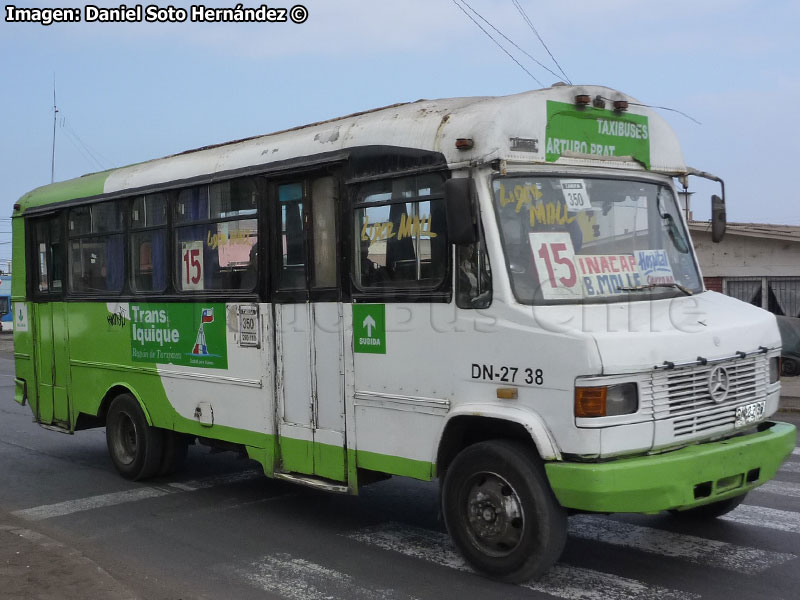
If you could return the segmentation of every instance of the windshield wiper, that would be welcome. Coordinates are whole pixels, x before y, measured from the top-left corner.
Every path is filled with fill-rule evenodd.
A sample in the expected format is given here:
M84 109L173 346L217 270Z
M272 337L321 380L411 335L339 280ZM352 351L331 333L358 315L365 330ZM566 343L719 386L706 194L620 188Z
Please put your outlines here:
M618 290L625 291L642 291L655 288L672 288L677 289L689 296L693 295L692 290L676 282L671 283L653 283L639 286L619 287Z

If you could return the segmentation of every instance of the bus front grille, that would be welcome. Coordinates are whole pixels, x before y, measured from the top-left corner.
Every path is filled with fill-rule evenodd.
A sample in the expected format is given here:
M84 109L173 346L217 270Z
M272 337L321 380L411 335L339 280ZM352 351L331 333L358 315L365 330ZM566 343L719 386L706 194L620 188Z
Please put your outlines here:
M734 429L736 408L751 402L765 398L769 375L767 355L757 355L729 361L657 371L653 376L652 385L653 411L656 421L672 421L674 437L678 438L706 433L716 433ZM712 397L710 381L713 371L722 366L727 376L727 392L721 400L718 392L716 398Z

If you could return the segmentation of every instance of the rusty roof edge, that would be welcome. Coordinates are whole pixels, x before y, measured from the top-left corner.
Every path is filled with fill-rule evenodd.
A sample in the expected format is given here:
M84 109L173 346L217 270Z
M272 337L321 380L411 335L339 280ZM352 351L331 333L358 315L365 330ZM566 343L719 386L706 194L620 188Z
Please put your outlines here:
M752 237L762 237L774 239L783 239L793 241L800 242L800 226L780 224L754 223L745 223L727 222L728 233L734 235L742 235ZM693 220L689 222L689 227L697 231L710 231L710 221L701 221Z
M425 99L421 99L411 102L405 102L397 103L377 108L370 109L311 123L272 132L224 142L187 150L152 160L160 160L189 154L250 141L264 137L272 136L305 129L360 116L403 106L430 101Z

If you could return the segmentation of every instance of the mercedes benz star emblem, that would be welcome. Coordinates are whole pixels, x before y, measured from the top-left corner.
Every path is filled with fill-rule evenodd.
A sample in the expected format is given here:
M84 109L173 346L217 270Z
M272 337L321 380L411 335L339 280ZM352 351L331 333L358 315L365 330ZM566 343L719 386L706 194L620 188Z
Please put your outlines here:
M730 386L730 381L728 372L726 368L722 366L716 366L710 372L708 385L710 396L714 402L719 403L725 400L728 394Z

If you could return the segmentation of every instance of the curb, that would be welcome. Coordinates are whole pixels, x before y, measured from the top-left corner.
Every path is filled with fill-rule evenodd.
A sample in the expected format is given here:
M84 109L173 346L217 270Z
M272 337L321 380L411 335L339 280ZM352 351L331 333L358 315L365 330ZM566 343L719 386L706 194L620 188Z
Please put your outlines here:
M3 515L5 523L0 524L0 536L5 535L4 546L5 554L11 557L18 557L20 564L6 567L19 570L18 577L24 573L25 582L17 581L18 585L29 585L38 586L39 592L36 597L45 599L99 597L116 600L139 600L138 596L99 565L79 551L41 533L27 528L23 525L9 524L7 516ZM55 575L49 570L53 564L80 576L80 582L72 581L64 581L60 574L56 579L60 581L58 587L50 584ZM22 567L26 562L28 567Z
M800 397L792 395L793 396L783 396L780 398L778 412L793 413L800 413Z

